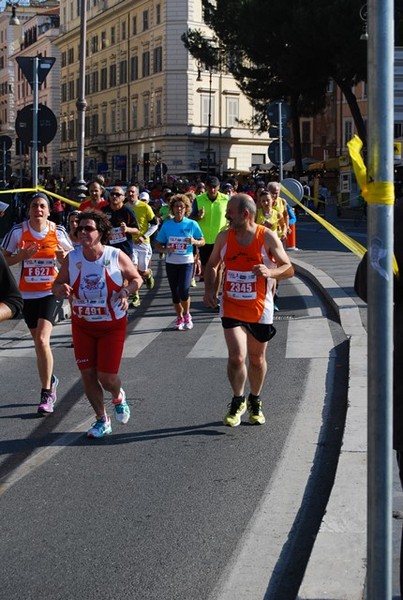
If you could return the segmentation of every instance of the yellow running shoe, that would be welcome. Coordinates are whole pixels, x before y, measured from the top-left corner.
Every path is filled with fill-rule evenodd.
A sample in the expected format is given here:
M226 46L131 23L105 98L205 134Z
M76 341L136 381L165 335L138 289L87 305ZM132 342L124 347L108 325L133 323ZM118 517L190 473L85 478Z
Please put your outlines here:
M261 409L262 407L262 403L260 399L248 399L249 422L253 425L260 425L265 423L265 418L263 413Z
M224 418L224 424L231 427L235 427L240 425L241 421L241 417L246 411L246 403L244 397L234 397L231 402L228 406L230 410Z

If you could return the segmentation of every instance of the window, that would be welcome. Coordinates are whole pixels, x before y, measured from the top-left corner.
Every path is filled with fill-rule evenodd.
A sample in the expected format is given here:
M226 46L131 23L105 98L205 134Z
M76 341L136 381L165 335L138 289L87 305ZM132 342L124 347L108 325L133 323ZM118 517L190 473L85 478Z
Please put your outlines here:
M65 67L67 63L67 61L66 52L64 52L66 51L62 52L61 57L61 67Z
M101 69L101 86L100 84L101 90L106 90L108 86L107 83L107 69L108 68L104 67L102 68Z
M86 74L85 77L85 95L89 95L91 93L90 86L90 74ZM79 97L79 93L78 91L79 89L77 85L77 97Z
M73 63L74 63L74 48L69 48L68 51L68 63L69 65Z
M162 125L162 102L161 97L157 97L155 103L155 117L156 125Z
M238 126L239 112L239 99L232 97L227 97L227 112L226 127L234 127Z
M67 126L66 122L62 122L61 127L61 140L62 142L66 142L67 140Z
M150 110L149 97L145 97L143 100L143 126L145 127L149 127L150 121Z
M403 122L398 122L394 123L394 137L395 139L403 137Z
M137 33L137 18L135 15L132 20L132 35L136 35Z
M127 60L124 60L120 62L119 67L119 84L123 84L127 83Z
M109 68L109 87L113 87L116 86L116 66L115 64L111 64Z
M62 102L66 102L67 100L67 85L66 83L62 83L61 88L61 100Z
M160 46L156 48L155 47L153 54L153 73L157 73L162 72L162 47Z
M75 96L75 82L74 80L70 80L68 84L68 100L74 100Z
M134 81L138 79L138 57L136 56L132 56L130 62L130 81Z
M91 131L93 136L98 135L99 130L98 127L98 113L96 113L91 116Z
M91 89L92 93L95 93L99 91L99 80L98 71L96 71L91 74Z
M107 130L107 116L106 109L104 110L103 111L101 116L102 120L102 129L101 131L105 133Z
M149 51L145 51L142 56L142 78L146 77L150 75L150 53Z
M121 24L121 41L126 40L126 21L123 21Z
M113 106L111 109L111 128L112 132L116 132L117 131L116 122L116 108Z
M132 129L137 129L138 127L138 106L137 101L134 101L132 107Z
M148 10L144 10L146 11L143 11L143 31L144 31L148 30L149 26L149 14Z
M120 113L121 117L121 125L120 129L123 131L127 131L127 113L126 106L122 106L121 109Z
M110 37L111 39L111 45L115 44L116 42L116 30L115 26L112 26L110 31L111 33Z
M161 22L161 6L162 5L158 4L156 6L156 24L160 24Z
M74 121L72 118L69 122L69 131L68 138L69 136L69 141L73 141L75 137L74 134L75 127L74 126Z
M201 122L202 126L209 127L210 100L210 94L202 94L201 99ZM214 120L214 98L211 94L211 114L210 125Z
M353 123L352 119L345 119L344 124L344 133L343 146L345 147L347 146L347 142L353 137Z
M93 54L97 52L98 50L98 36L96 35L92 37L91 42L91 51Z
M107 46L107 44L106 31L102 31L101 34L101 49L105 49Z

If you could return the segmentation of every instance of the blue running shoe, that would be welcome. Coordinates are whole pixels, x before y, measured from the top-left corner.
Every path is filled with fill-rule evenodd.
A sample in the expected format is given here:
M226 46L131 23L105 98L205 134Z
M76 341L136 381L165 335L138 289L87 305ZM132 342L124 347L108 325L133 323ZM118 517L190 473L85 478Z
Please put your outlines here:
M113 400L114 410L114 414L117 421L123 424L125 424L129 421L130 417L130 409L127 403L125 391L121 388L120 393L118 398Z
M87 437L92 438L102 438L112 433L111 422L110 417L103 417L101 418L97 418L96 422L90 428L87 433Z

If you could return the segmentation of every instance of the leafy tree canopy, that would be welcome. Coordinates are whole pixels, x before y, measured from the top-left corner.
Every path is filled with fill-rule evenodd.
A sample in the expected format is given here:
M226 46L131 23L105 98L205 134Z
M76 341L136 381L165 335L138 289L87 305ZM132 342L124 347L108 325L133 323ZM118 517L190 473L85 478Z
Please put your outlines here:
M366 79L367 65L367 43L360 39L364 25L360 12L365 0L242 0L202 0L205 21L213 33L213 38L206 38L200 30L190 30L182 36L185 45L194 57L210 67L216 67L222 53L228 58L226 65L241 89L262 115L262 128L266 126L264 115L268 101L284 97L290 102L293 116L294 141L298 142L299 136L298 117L318 114L326 104L326 90L329 80L333 79L343 92L349 105L360 137L366 141L365 126L353 90L357 83ZM401 11L397 15L396 33L401 27Z

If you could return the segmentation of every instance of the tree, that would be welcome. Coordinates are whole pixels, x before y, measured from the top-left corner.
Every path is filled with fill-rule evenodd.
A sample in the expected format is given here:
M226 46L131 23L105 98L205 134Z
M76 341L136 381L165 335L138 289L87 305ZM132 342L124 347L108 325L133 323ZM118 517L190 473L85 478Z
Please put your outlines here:
M182 38L186 46L194 57L200 60L201 48L212 48L218 44L230 59L226 64L241 89L261 116L262 131L266 126L265 111L269 101L281 98L287 99L291 107L295 157L297 168L302 169L299 130L299 116L315 116L325 107L328 82L332 78L341 89L350 107L357 131L365 143L366 137L365 126L353 89L358 82L366 79L366 44L360 39L363 24L360 15L362 0L263 0L217 0L215 5L208 0L202 0L206 23L213 32L213 40L207 40L199 30L189 30Z

